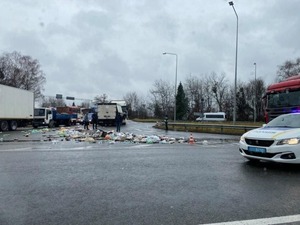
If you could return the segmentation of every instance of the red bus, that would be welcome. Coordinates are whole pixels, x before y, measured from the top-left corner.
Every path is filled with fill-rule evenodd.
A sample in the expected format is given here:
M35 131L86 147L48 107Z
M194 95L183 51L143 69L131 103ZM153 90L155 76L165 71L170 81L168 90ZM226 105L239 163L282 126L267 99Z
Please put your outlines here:
M300 112L300 74L295 76L290 77L280 82L272 84L268 87L266 92L263 98L264 104L265 122L268 122L280 115L290 113L296 112Z

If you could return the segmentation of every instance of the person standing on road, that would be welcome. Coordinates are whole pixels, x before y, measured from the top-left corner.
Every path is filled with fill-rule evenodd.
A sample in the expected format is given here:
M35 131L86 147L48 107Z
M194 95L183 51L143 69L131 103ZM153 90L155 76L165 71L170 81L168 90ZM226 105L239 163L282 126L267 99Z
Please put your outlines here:
M165 115L165 121L164 119L165 125L165 130L168 131L168 115Z
M116 112L116 117L115 118L116 124L116 128L117 130L115 131L120 132L120 129L122 121L122 117L120 113L118 112Z
M84 120L83 121L84 125L84 129L90 130L89 129L89 121L88 114L87 112L84 116Z
M94 112L92 116L92 118L93 130L96 129L97 129L98 121L98 117L97 112Z

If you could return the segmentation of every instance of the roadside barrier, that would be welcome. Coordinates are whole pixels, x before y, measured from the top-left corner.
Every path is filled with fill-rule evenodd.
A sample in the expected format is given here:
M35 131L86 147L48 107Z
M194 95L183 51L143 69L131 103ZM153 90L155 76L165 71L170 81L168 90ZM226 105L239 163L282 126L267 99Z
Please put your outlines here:
M227 134L240 135L246 132L256 128L259 128L259 126L242 125L214 124L204 124L200 123L198 124L180 123L175 123L169 122L169 130L192 132L212 133L223 134ZM160 129L164 129L164 127L160 123L156 123L153 127Z

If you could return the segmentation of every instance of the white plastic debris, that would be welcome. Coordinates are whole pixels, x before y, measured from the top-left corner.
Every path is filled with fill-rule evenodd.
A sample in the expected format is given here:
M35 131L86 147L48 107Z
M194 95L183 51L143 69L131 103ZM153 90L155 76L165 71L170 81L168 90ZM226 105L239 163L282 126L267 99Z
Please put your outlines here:
M208 143L208 141L207 140L203 140L202 144L205 145L209 144Z
M186 143L190 143L189 140L190 136L188 137L181 137L179 138L169 137L165 135L146 135L138 134L138 135L128 132L117 132L114 130L109 131L105 131L100 129L96 130L86 130L81 126L71 127L73 128L62 127L56 131L56 135L50 135L46 133L48 132L55 131L51 129L36 130L38 129L33 130L30 132L23 131L23 136L30 137L36 133L42 133L44 138L41 140L53 142L51 144L56 144L63 141L75 141L76 143L83 142L103 144L113 144L121 142L126 144L131 143L142 144L173 144L178 143L182 144ZM4 135L1 135L0 142L5 140ZM207 140L203 140L201 144L208 144Z

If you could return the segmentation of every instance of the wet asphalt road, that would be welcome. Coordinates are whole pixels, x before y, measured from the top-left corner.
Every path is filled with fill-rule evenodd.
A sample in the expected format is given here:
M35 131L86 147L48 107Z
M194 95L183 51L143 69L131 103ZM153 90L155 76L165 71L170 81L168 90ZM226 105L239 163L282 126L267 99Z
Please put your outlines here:
M250 164L239 155L237 143L213 143L206 145L172 144L155 144L151 145L123 143L109 144L98 144L67 142L59 142L55 144L48 142L17 142L9 143L1 142L0 150L0 224L18 225L41 224L47 225L54 224L156 224L199 224L280 216L299 214L300 203L299 199L300 193L300 168L296 166L287 166L268 164Z

